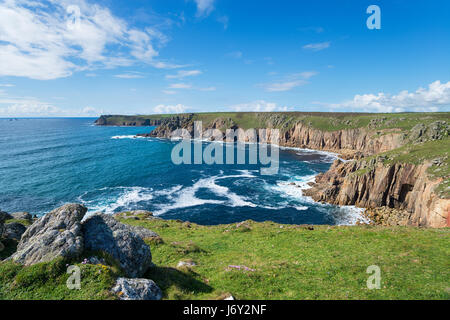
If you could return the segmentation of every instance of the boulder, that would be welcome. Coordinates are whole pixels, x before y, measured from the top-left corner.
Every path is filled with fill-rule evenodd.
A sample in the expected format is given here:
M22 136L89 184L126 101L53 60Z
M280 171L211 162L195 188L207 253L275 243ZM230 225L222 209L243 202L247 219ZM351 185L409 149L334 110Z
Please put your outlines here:
M26 212L16 212L11 214L12 218L18 220L26 220L31 221L32 219L32 215L30 213Z
M138 226L128 226L130 230L140 237L141 238L145 240L145 239L149 239L158 238L159 236L158 234L146 228Z
M26 265L30 265L42 262L48 262L59 257L70 258L77 258L82 254L83 248L83 236L81 222L88 208L78 204L67 204L47 214L32 224L25 232L22 236L17 248L17 252L11 257L13 261Z
M1 211L0 212L0 224L5 222L7 220L12 219L12 216L9 214L5 212Z
M4 225L2 233L3 238L7 239L11 239L15 240L20 241L21 237L26 230L25 226L19 223L13 222L15 223L11 223Z
M162 297L162 292L160 288L156 285L154 281L146 279L138 279L118 278L115 285L112 290L112 292L118 295L120 300L160 300Z
M94 214L83 222L83 230L86 250L105 252L118 261L121 267L128 277L135 278L142 276L151 265L152 258L150 248L138 235L134 233L130 227L119 222L111 216L103 214Z

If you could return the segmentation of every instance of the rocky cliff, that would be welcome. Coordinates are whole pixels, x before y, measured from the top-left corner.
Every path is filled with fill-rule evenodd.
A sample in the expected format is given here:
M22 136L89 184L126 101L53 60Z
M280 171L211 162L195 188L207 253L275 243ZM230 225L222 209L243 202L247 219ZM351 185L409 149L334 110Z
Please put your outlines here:
M421 226L440 227L450 226L450 165L449 145L450 137L450 123L441 119L448 119L450 114L409 114L388 116L356 114L343 116L339 114L323 115L268 113L238 114L228 116L211 114L186 114L173 116L162 119L156 129L140 136L167 138L180 135L179 128L193 138L195 121L202 121L203 139L208 129L217 129L226 141L226 129L256 129L256 142L270 142L276 128L280 131L279 145L328 151L339 153L348 162L336 161L328 172L317 176L316 183L305 194L311 196L314 200L339 205L352 205L376 210L367 211L384 224L405 224ZM241 141L248 141L249 137L242 131L233 139ZM430 175L430 169L434 170L440 174ZM407 145L415 148L404 149ZM380 157L375 157L381 153L385 154Z
M157 126L161 124L161 119L157 118L142 117L136 116L129 116L123 117L125 116L101 115L95 122L96 125L101 126Z
M316 182L311 188L304 191L305 195L312 197L315 201L324 202L340 205L353 205L366 208L374 208L385 207L399 209L395 211L391 211L391 215L396 215L401 218L406 215L406 220L392 219L392 224L404 224L420 226L439 227L449 226L450 199L441 199L433 190L441 183L443 179L430 179L426 171L431 165L430 161L419 165L396 163L387 166L381 159L376 158L371 161L357 161L343 162L339 160L335 161L329 171L316 177Z
M371 155L380 152L388 151L402 146L404 134L396 130L384 130L381 134L365 128L346 129L334 131L325 131L314 128L303 121L299 121L285 125L276 122L276 118L265 122L267 126L256 128L258 142L270 142L275 129L279 129L280 133L279 146L305 148L335 152L340 154L345 158L352 158L362 155ZM160 125L156 129L149 133L139 135L150 137L170 138L175 131L181 128L187 130L192 138L194 135L194 129L195 115L188 115L176 116L162 120ZM210 129L217 129L223 132L223 139L226 140L225 129L237 129L240 127L230 118L225 118L219 117L203 126L203 135ZM248 142L248 137L243 134L239 134L237 139L241 141Z

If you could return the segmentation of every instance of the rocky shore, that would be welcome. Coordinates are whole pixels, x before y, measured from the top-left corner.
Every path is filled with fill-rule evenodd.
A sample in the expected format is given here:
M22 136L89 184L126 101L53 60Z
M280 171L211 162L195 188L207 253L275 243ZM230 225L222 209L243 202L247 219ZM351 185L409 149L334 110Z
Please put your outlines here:
M448 171L450 158L445 149L450 138L450 125L445 121L436 121L426 124L420 123L405 131L399 128L384 128L391 125L393 121L383 117L372 119L366 127L344 129L333 131L319 130L306 121L294 121L285 115L279 114L262 114L257 116L259 121L268 127L257 135L257 142L269 142L275 128L280 130L280 146L320 150L338 153L344 159L352 161L344 162L336 161L327 173L318 176L311 189L305 191L305 195L310 196L316 201L342 205L350 205L370 209L386 207L391 209L387 213L399 218L383 219L383 225L391 221L394 226L399 219L409 225L443 228L450 225L450 206L449 187L439 194L435 191L450 181L450 174L434 177L428 173L432 168L442 172ZM194 122L200 119L194 114L172 116L162 120L160 125L153 131L138 135L146 137L171 138L174 131L184 128L192 137L194 133ZM424 149L432 142L439 142L436 158L427 158L433 154L426 154L422 157L413 155L411 159L394 161L387 156L375 157L377 155L399 150L406 154L401 148L407 146L417 146ZM226 141L225 130L240 128L235 118L219 117L202 124L204 135L211 129L219 129ZM242 131L237 140L247 142L248 138Z

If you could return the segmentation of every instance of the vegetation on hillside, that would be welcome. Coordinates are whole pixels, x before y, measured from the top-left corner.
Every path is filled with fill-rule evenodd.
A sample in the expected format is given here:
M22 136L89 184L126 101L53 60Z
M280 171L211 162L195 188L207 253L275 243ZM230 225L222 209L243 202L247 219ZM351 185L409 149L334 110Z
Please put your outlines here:
M230 294L239 299L450 299L450 290L448 283L450 272L448 257L450 253L450 229L424 229L412 227L340 226L304 226L282 225L270 222L260 223L249 221L233 225L203 226L185 222L155 219L147 220L143 217L136 222L125 218L122 222L145 227L158 233L162 239L146 242L151 246L154 265L144 277L154 280L164 293L164 299L220 299ZM68 290L65 284L67 280L66 267L67 262L58 260L25 268L9 262L0 263L0 299L101 299L118 298L108 293L118 273L114 268L99 265L79 264L82 270L82 290ZM372 264L381 268L381 289L367 290L366 282L369 276L366 271ZM181 260L196 265L176 267Z

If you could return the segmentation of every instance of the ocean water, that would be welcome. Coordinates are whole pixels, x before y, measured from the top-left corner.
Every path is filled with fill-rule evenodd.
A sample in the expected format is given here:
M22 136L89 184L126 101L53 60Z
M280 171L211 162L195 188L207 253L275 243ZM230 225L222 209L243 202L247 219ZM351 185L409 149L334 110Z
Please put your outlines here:
M152 127L98 127L93 125L94 119L78 119L0 119L0 209L7 212L26 211L33 214L42 215L65 203L72 202L83 203L89 208L89 212L103 212L107 214L134 209L148 210L165 219L179 219L206 225L230 223L251 219L258 221L270 221L293 224L354 224L360 215L360 210L350 207L340 207L315 203L301 193L318 173L326 171L336 156L328 153L293 149L280 149L279 173L271 176L260 175L260 165L174 165L171 160L171 152L176 143L165 139L147 138L134 138L134 134L151 131ZM206 146L210 142L196 142Z

